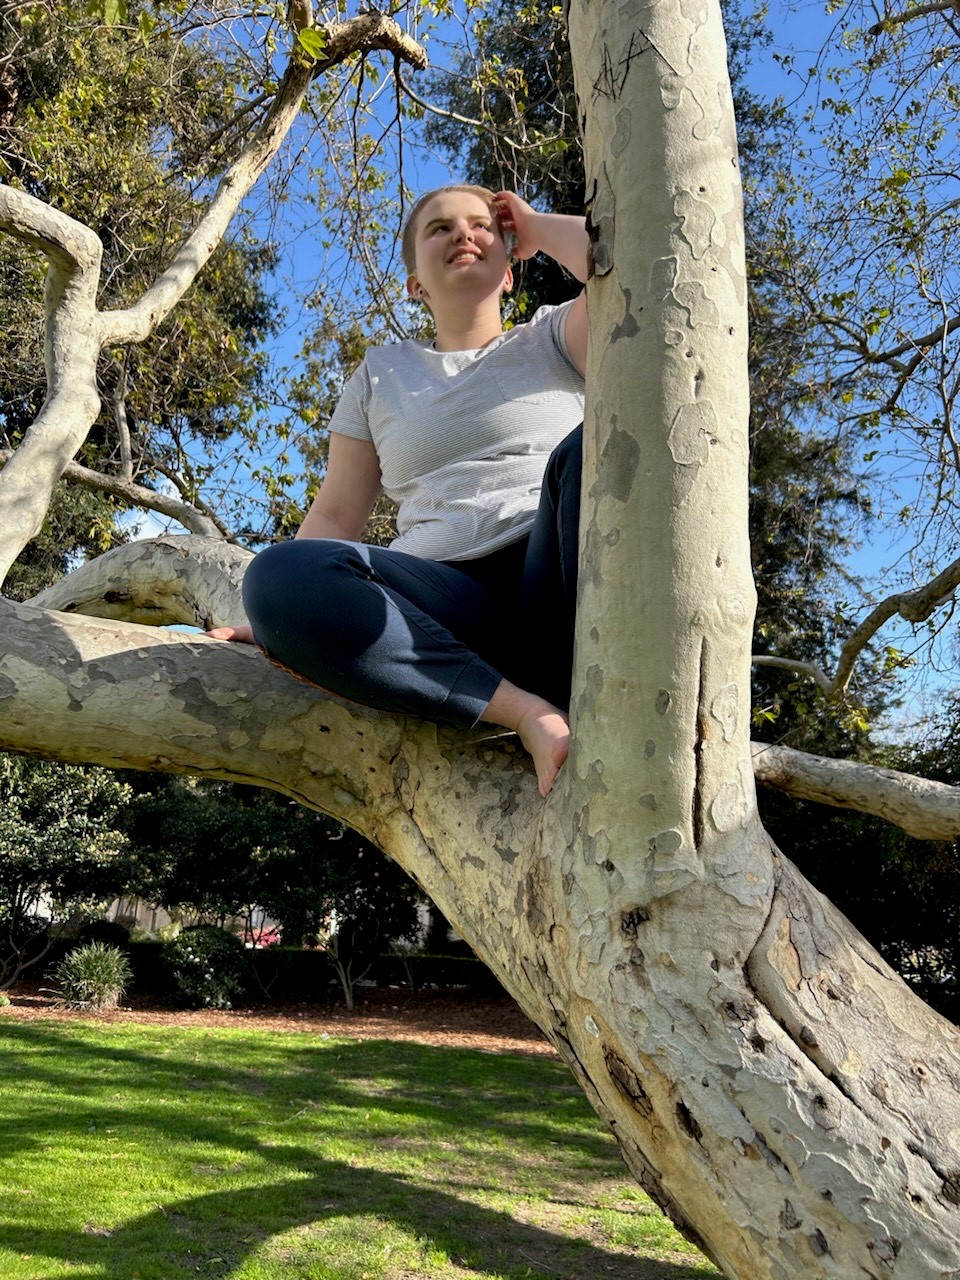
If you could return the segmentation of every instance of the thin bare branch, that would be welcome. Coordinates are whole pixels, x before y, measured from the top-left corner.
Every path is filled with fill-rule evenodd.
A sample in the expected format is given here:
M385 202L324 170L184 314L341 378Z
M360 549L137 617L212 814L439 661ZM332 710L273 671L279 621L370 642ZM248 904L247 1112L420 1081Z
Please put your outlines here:
M122 476L114 476L91 469L72 461L63 468L62 478L89 490L107 493L126 502L131 506L154 511L165 517L176 521L195 534L211 538L233 540L233 533L214 513L205 511L170 494L159 493ZM14 450L0 448L0 464L7 463L15 454Z
M833 683L833 691L843 692L849 682L856 660L864 648L884 624L896 613L907 621L915 623L924 621L939 607L951 598L960 584L960 559L957 559L926 585L915 590L892 595L875 607L844 642Z

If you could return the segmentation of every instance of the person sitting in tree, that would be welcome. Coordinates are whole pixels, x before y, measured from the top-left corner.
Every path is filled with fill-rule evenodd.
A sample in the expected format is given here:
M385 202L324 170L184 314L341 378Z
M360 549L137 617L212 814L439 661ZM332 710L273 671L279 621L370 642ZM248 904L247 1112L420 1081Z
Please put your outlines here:
M321 486L294 540L270 546L251 561L242 589L249 626L216 628L214 638L256 642L270 658L340 697L384 711L406 713L465 728L483 721L515 731L534 760L540 792L545 797L566 757L577 563L581 442L587 327L585 292L561 306L540 308L530 320L504 331L500 298L513 286L507 244L519 260L544 251L581 281L587 275L587 235L583 218L537 212L514 193L456 184L431 191L416 201L401 239L409 295L430 308L436 335L433 343L410 340L370 349L347 384L331 420L327 469ZM358 541L381 491L398 503L397 537L386 549Z

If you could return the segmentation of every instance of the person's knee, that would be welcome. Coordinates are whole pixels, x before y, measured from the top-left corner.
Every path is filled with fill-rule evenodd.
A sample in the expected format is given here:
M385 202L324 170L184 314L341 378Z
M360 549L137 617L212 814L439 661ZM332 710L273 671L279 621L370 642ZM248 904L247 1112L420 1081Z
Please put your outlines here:
M245 612L252 623L260 618L277 616L302 607L305 593L315 598L328 598L327 593L356 557L356 551L350 544L324 539L312 539L279 543L266 548L255 556L246 570L242 587Z
M575 476L579 478L582 466L582 424L568 434L553 450L548 461L548 470L551 474L559 479L567 476Z
M290 558L288 549L290 544L284 543L267 547L256 555L247 567L242 584L242 594L246 616L252 621L259 617L273 612L278 600L282 600L288 579L287 564Z

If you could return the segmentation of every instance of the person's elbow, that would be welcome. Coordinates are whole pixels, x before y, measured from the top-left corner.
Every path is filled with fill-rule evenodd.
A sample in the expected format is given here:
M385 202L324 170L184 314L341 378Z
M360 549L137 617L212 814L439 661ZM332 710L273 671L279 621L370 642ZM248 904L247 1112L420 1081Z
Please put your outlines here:
M586 297L586 290L583 290L573 303L568 313L564 330L564 343L568 359L581 375L585 377L587 362L589 326Z

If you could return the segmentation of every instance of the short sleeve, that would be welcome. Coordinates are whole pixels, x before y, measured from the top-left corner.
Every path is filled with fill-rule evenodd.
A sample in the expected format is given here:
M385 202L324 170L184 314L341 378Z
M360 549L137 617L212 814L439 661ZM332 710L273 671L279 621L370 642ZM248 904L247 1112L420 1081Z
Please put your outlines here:
M566 342L566 321L575 299L557 305L540 307L529 323L533 325L545 324L549 326L554 345L557 351L567 364L579 374L570 358Z
M372 436L369 424L369 408L372 391L369 371L364 360L345 385L337 405L329 422L329 430L352 438L372 442Z

